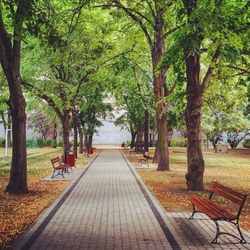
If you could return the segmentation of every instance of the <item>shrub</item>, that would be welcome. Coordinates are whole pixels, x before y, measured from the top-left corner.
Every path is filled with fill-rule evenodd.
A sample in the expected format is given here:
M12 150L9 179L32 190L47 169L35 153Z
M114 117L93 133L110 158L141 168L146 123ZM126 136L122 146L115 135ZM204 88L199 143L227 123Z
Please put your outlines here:
M52 140L51 143L51 147L56 148L57 146L58 145L56 140Z
M46 140L42 138L38 138L37 141L38 146L41 147L45 147L46 145Z
M54 140L48 139L47 140L42 138L38 138L37 141L38 147L51 147Z
M245 139L242 145L244 146L242 147L249 148L250 148L250 139Z
M172 147L187 147L187 138L171 138L170 145Z

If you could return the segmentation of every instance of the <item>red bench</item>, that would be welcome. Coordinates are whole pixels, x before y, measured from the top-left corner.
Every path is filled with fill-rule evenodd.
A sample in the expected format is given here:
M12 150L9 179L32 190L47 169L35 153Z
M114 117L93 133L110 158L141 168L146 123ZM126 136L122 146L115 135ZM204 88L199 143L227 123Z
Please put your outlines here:
M216 235L212 243L216 243L219 236L223 234L232 236L238 239L242 243L246 243L246 240L244 238L240 229L239 220L247 195L236 191L230 188L226 187L222 185L217 182L212 182L209 188L211 192L208 198L203 197L191 196L189 198L193 206L193 212L190 218L192 220L195 213L202 213L206 214L209 218L215 222L216 228ZM226 232L221 232L218 221L225 221L230 223L234 225L238 230L239 236ZM219 196L236 204L235 208L231 206L223 206L211 199L215 194Z
M53 168L54 172L53 170L52 178L53 178L57 175L62 175L64 179L64 174L65 172L69 173L68 169L72 167L68 164L62 163L61 162L59 157L54 157L56 158L51 159L51 161ZM55 176L56 171L57 173Z

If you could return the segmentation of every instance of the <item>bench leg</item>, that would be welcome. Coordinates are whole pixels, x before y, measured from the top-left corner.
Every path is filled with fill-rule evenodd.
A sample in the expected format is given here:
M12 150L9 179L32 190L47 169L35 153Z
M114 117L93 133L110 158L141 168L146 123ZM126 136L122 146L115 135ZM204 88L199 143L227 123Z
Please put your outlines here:
M51 178L54 178L54 173L55 175L56 170L54 170Z
M194 217L194 215L196 212L195 206L192 204L193 208L192 214L189 218L189 219L193 219Z
M217 240L221 233L220 230L219 225L217 221L214 221L216 225L216 235L214 239L211 243L213 244L217 244Z
M246 242L240 229L239 223L237 223L239 222L235 223L231 221L227 221L230 223L234 224L235 226L238 230L240 237L240 238L237 236L233 234L225 232L221 232L219 227L219 223L216 221L214 221L216 225L216 235L214 239L211 243L213 244L217 244L217 240L220 235L222 235L222 234L231 236L237 239L238 239L241 244L245 244Z
M63 178L65 178L63 173L64 171L64 169L61 169L61 172L58 173L61 174ZM59 169L59 171L60 171L60 170Z
M242 232L241 232L239 223L237 223L239 222L235 223L236 228L237 227L240 237L241 237L240 242L240 243L245 244L246 242L246 241L243 236Z

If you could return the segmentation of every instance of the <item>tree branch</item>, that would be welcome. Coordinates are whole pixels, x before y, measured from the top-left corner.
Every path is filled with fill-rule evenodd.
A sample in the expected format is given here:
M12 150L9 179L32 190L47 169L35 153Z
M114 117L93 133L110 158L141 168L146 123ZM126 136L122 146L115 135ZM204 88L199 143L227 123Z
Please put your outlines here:
M226 67L238 70L243 72L246 73L250 74L250 70L248 69L243 68L235 65L229 64L227 65L223 65Z
M11 39L6 30L5 25L3 21L2 12L0 7L0 61L4 72L8 80L10 79L10 66L12 62L12 55L13 51L12 46Z
M203 92L204 93L208 86L210 80L213 74L214 65L217 61L220 55L220 47L219 45L215 52L212 59L207 71L202 81L201 86L201 92Z
M185 25L180 25L168 31L163 35L163 39L165 39L165 38L179 29Z
M77 89L76 87L76 92L73 99L72 100L72 104L73 106L74 102L76 99L79 93L80 89L82 85L87 79L90 74L94 73L102 66L115 59L116 58L128 53L132 51L133 49L132 47L132 49L128 51L124 51L106 60L98 65L94 68L90 70L79 79Z
M43 93L42 92L42 91L38 89L34 86L33 85L26 82L22 80L21 79L22 84L27 90L31 91L35 91L35 95L41 99L47 102L50 107L52 107L58 116L60 120L63 120L63 115L59 108L57 106L53 99L47 95Z
M151 12L152 16L154 19L155 21L156 19L156 14L152 6L148 0L146 0L146 2Z
M144 33L146 37L148 43L150 47L151 50L153 47L153 43L149 33L146 27L143 23L141 19L131 12L131 10L122 5L118 0L112 0L112 1L116 7L121 9L136 22Z

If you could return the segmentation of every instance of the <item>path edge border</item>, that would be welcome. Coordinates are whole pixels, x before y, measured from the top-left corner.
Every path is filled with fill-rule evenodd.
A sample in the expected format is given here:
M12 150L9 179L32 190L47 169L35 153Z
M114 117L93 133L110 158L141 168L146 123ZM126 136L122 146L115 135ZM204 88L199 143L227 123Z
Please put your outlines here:
M63 203L67 198L73 190L80 180L85 174L92 164L96 159L102 151L101 149L91 160L87 165L86 167L78 177L74 180L69 183L65 188L62 193L59 194L51 203L48 207L44 209L31 225L21 234L16 242L10 249L17 250L15 249L27 250L31 247L37 238L38 238L42 231L53 217L57 210Z
M130 170L137 182L142 192L154 214L164 233L169 243L174 250L180 250L181 248L177 242L175 238L168 227L166 220L167 217L165 209L162 206L158 199L152 194L144 183L142 179L135 169L134 167L129 161L123 152L120 149L120 152L127 164Z

